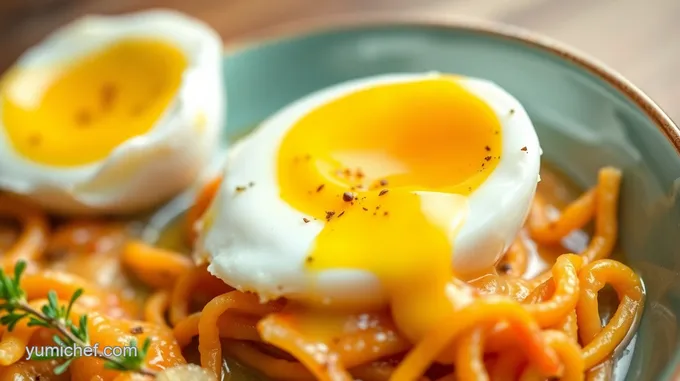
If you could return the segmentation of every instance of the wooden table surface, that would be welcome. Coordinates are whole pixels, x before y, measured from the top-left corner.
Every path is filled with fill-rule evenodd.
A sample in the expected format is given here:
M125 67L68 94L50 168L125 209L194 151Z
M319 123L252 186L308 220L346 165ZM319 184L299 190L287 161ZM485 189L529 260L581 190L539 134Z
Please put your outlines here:
M161 7L174 8L205 20L221 33L226 42L255 35L267 27L296 20L359 12L399 12L473 17L510 23L539 32L567 43L597 58L620 72L656 100L674 120L680 122L680 76L677 72L680 67L680 0L0 0L0 71L4 71L25 49L36 43L53 29L80 16L90 13L118 13L148 8Z

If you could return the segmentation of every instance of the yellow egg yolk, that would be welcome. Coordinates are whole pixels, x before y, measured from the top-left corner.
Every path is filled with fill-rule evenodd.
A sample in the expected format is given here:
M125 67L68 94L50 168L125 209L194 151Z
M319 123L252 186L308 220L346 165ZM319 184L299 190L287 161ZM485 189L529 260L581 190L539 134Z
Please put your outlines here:
M415 342L432 326L452 313L453 306L447 295L447 287L455 274L452 265L453 241L466 216L468 195L483 183L499 162L501 153L501 125L493 110L483 101L465 89L456 77L443 76L422 80L378 85L340 97L312 111L296 122L286 134L279 149L278 176L282 200L308 216L303 221L319 220L325 224L306 260L306 267L311 271L338 269L364 270L376 276L387 293L393 317L400 330Z
M155 125L174 97L181 83L187 60L183 52L173 45L159 40L141 39L125 39L111 44L72 63L26 69L16 68L8 73L0 85L0 97L3 125L12 146L22 156L34 162L51 166L74 166L90 164L106 157L119 145L129 139L146 133Z

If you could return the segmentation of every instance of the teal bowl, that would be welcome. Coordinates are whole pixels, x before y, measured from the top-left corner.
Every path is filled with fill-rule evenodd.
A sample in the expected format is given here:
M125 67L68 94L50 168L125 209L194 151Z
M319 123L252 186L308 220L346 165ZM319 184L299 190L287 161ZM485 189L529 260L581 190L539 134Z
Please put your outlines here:
M667 380L680 378L679 321L680 305L680 132L670 119L644 94L619 75L597 62L547 39L509 27L475 22L402 19L354 19L348 20L324 20L273 30L266 39L228 47L224 62L225 78L229 101L226 139L232 139L243 134L278 109L306 94L342 81L385 73L436 71L458 73L492 80L514 95L525 106L537 129L544 152L544 158L585 188L595 184L599 167L612 165L623 169L624 177L621 199L619 247L625 262L642 275L648 291L645 308L634 342L619 354L626 359L617 369L615 378L631 380Z

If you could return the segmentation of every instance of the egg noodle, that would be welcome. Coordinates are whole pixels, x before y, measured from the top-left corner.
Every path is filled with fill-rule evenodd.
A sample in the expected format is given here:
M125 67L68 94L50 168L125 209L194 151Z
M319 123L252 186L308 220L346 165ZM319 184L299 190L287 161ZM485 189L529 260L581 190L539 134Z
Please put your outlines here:
M110 346L121 345L133 337L153 339L146 358L148 368L159 370L195 361L219 379L226 376L223 355L276 380L442 380L541 380L555 377L564 380L600 380L610 378L614 353L631 329L643 303L643 289L640 278L626 265L609 258L617 239L617 210L621 172L613 168L602 168L597 185L566 206L557 217L550 214L551 205L541 191L537 193L526 225L495 271L468 282L453 280L449 295L456 311L450 318L434 327L420 342L411 343L397 331L388 312L304 314L284 299L261 304L257 295L236 291L207 272L205 263L196 265L185 255L130 239L124 223L99 220L51 221L43 211L9 195L0 195L0 217L19 222L20 227L0 223L0 245L5 271L11 271L17 260L28 261L28 270L21 284L32 307L41 308L50 289L66 302L78 287L85 291L73 310L75 316L87 313L90 342ZM51 372L57 361L26 361L26 346L53 345L48 329L20 324L11 332L0 326L0 380L15 380L18 374L28 379L71 380L144 380L144 376L104 369L103 360L93 357L76 358L66 373L58 376ZM564 254L548 259L554 263L548 271L530 279L523 278L537 253L532 247L557 247L569 233L585 228L593 220L593 234L584 250L578 254ZM216 179L205 186L185 218L186 226L192 227L206 209L221 181ZM608 284L618 294L618 306L606 325L601 322L597 293ZM195 240L193 228L181 235L188 242ZM123 276L126 270L136 277ZM134 283L139 279L146 287Z

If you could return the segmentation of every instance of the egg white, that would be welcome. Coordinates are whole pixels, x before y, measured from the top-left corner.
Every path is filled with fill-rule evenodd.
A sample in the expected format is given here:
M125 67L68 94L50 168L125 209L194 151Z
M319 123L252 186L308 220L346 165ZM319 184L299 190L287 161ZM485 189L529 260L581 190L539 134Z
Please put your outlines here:
M309 301L342 305L364 306L384 303L386 296L375 276L360 270L329 270L315 274L304 269L304 261L324 225L323 221L303 222L304 214L290 206L280 198L277 180L277 155L281 141L290 127L310 111L341 96L377 85L421 80L441 75L437 73L420 74L391 74L355 80L333 86L304 97L275 114L250 135L233 147L225 165L224 180L208 213L212 219L199 239L198 253L210 257L209 271L237 289L258 293L265 300L281 296ZM500 162L484 183L469 196L467 217L461 230L450 237L453 241L452 265L457 273L472 273L490 268L511 244L526 218L538 182L541 150L534 128L525 110L516 99L492 82L461 76L459 81L466 89L483 100L494 110L502 128L502 150ZM251 183L255 185L237 193L236 188Z
M88 16L63 27L21 56L16 65L21 71L46 66L55 70L40 70L41 76L25 76L12 91L27 102L39 100L51 76L59 72L59 68L90 54L108 44L124 38L135 37L157 38L169 42L182 51L188 60L188 64L174 98L152 128L147 133L127 140L114 149L105 159L86 165L71 167L54 167L33 162L14 152L4 128L0 124L0 188L25 195L52 211L63 213L131 213L148 208L175 195L192 183L210 160L218 145L220 131L224 118L226 100L222 87L222 40L207 24L173 11L153 10L133 14L117 16Z

